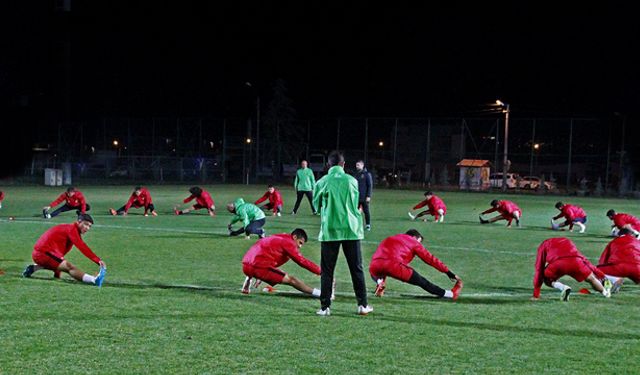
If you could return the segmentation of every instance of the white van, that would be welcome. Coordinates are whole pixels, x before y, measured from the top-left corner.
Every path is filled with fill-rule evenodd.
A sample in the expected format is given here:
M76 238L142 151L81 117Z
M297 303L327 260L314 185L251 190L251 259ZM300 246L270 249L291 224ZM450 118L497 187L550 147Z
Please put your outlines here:
M502 188L503 178L503 173L492 173L489 179L491 188L492 187ZM516 173L506 173L506 184L507 188L512 189L517 186L517 182L519 175Z

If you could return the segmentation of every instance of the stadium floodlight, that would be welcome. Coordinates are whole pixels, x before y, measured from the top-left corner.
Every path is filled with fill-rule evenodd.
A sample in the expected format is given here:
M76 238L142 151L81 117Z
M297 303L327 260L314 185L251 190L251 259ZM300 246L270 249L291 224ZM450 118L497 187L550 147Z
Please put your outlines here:
M120 142L116 139L113 140L113 145L114 147L118 147L119 143Z
M383 141L379 141L378 143L379 147L383 147L384 146L384 142Z
M246 143L249 144L253 141L252 140L251 138L246 138Z
M510 105L498 99L495 103L503 108L503 113L505 113L504 138L503 164L502 169L503 174L502 179L503 179L502 184L502 192L506 191L507 187L506 182L507 178L508 166L508 139L509 123Z

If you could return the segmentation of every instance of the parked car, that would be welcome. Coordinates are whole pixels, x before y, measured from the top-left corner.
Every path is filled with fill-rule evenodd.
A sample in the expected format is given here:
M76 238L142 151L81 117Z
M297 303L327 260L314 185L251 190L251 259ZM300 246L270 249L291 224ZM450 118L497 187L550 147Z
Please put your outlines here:
M535 190L540 189L541 178L536 176L524 176L520 182L520 188ZM544 181L544 190L555 190L557 187L555 183L547 181Z
M497 187L501 188L503 181L503 173L494 173L489 176L490 187ZM506 183L507 188L514 189L517 185L517 180L520 176L516 173L507 173Z

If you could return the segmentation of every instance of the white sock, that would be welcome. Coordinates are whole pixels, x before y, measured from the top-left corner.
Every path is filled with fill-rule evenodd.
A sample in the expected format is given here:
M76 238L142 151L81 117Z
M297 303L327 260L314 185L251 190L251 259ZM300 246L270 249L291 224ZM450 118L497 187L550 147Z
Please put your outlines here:
M321 290L316 288L314 288L312 292L312 294L314 297L318 297L319 298L321 294Z
M383 283L384 281L384 279L377 279L376 283L379 284Z
M445 290L445 293L443 297L446 298L453 298L453 294L451 290Z
M95 284L96 277L92 276L88 274L84 274L82 278L82 281L86 283L93 284Z
M580 227L580 232L584 232L586 228L586 227L583 223L577 222L575 224Z
M619 280L621 279L618 277L613 276L609 275L605 275L605 277L613 283L615 283Z
M564 290L569 287L557 281L551 283L552 287L553 287L560 290L560 291L564 291Z

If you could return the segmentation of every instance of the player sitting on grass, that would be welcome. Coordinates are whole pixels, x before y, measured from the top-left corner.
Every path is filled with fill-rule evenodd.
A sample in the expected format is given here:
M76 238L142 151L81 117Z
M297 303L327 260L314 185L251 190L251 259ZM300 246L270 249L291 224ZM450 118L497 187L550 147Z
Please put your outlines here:
M617 236L622 229L625 229L632 234L637 238L640 238L640 220L634 216L629 214L623 213L616 213L612 208L605 214L609 219L613 221L612 228L612 235Z
M579 282L588 281L596 291L600 292L604 296L610 298L612 285L603 272L597 268L581 253L570 239L566 238L551 238L542 242L537 251L537 256L535 266L535 275L533 281L534 289L532 300L538 300L540 296L540 292L542 284L555 288L561 291L561 301L567 301L572 288L557 281L563 276L566 275L570 276Z
M283 200L280 192L272 185L268 185L268 189L267 190L262 197L255 201L254 204L257 205L263 202L268 199L270 202L260 208L266 210L272 210L274 215L280 216L283 209Z
M69 224L59 224L47 230L38 240L35 245L32 254L32 258L35 263L27 266L23 272L23 277L30 277L33 273L42 269L46 269L54 271L54 275L58 276L61 271L67 273L75 279L82 282L95 285L100 287L102 284L106 275L106 264L97 256L92 251L80 237L90 229L93 224L93 220L91 216L87 214L79 214L77 222ZM85 273L68 261L63 257L71 250L72 246L76 246L82 254L100 266L99 272L96 276L92 276Z
M247 239L250 239L250 234L256 234L260 238L265 238L265 233L263 227L265 224L265 214L260 208L253 204L247 203L241 198L237 198L235 202L227 204L227 209L229 212L235 214L228 226L229 236L237 236L243 233L245 233ZM234 231L232 227L235 222L242 222L243 224L242 228Z
M386 285L386 277L388 276L422 288L433 295L456 300L463 286L462 280L450 271L448 267L439 260L421 245L423 237L417 230L412 229L403 234L398 234L387 238L382 241L373 255L369 269L371 276L376 283L375 295L379 297L383 296ZM426 263L448 276L455 284L451 290L445 290L433 284L408 265L416 255Z
M561 202L557 202L555 206L560 212L559 214L551 219L551 226L553 230L563 230L562 227L568 226L572 233L574 224L580 227L580 233L584 233L586 229L587 216L584 210L580 206L568 204L564 204ZM566 221L561 224L557 224L553 221L563 217L564 217Z
M187 203L195 199L196 203L191 208L187 208L180 210L174 207L174 214L179 215L185 214L193 210L203 209L207 209L208 214L213 217L215 214L215 205L213 200L210 194L205 190L199 187L195 186L188 189L191 195L183 200L183 203Z
M244 256L242 262L243 268L243 272L246 276L242 289L242 293L246 294L250 293L250 285L252 277L256 279L255 287L259 286L259 281L264 281L273 287L278 284L284 284L289 285L302 292L320 298L320 290L309 286L299 279L277 268L284 264L290 259L302 267L315 274L320 276L321 271L319 266L302 255L299 250L307 242L307 234L303 229L297 228L290 234L285 233L273 235L256 242ZM272 287L267 290L273 291Z
M514 202L506 200L492 200L489 204L493 207L486 210L481 213L479 217L481 224L493 223L500 220L507 220L507 228L510 228L513 220L515 219L516 223L516 226L520 227L520 219L522 215L522 211ZM485 219L481 216L489 213L496 212L496 211L500 214L488 220Z
M440 223L444 221L444 217L446 214L446 206L442 200L442 199L435 195L430 191L424 192L425 199L412 208L412 210L416 210L425 206L429 208L415 215L408 211L408 216L413 220L428 214L434 217L434 221ZM428 221L425 217L424 222Z
M617 293L622 285L625 277L631 279L635 284L640 284L640 240L636 239L628 229L621 229L618 237L611 241L606 247L600 257L597 268L601 271L606 274L607 279L613 283L612 293Z
M140 208L144 206L144 216L148 216L149 210L153 216L157 216L155 209L150 193L147 189L143 187L137 186L134 190L126 204L116 211L112 208L108 209L111 215L127 215L130 207Z
M90 205L87 204L84 195L80 191L73 187L69 187L64 193L60 194L58 198L43 208L43 216L45 219L49 219L58 215L63 212L75 210L78 215L83 214L90 210ZM65 202L65 204L49 214L50 209L58 205L63 202Z

